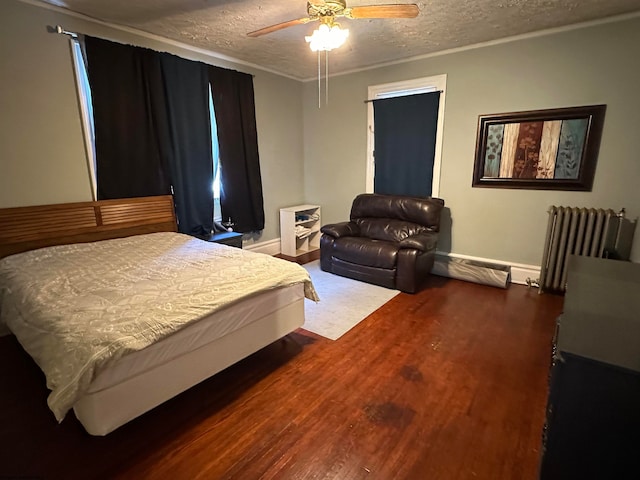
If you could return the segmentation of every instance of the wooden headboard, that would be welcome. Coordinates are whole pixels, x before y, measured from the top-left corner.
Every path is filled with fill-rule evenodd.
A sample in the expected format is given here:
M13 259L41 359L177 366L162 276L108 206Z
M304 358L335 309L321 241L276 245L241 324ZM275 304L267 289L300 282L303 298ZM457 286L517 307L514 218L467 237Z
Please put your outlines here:
M167 231L178 231L172 195L158 196L59 204L0 209L0 258L13 254L53 245L88 242L129 236L139 234Z

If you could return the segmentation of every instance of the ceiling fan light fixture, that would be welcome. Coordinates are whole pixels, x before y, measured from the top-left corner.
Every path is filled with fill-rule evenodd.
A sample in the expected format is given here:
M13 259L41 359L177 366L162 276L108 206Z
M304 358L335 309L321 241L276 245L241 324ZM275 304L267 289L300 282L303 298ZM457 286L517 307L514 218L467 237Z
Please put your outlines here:
M349 34L349 30L340 28L340 25L336 23L330 25L326 23L322 23L318 29L314 30L311 36L305 36L306 42L310 44L310 48L313 52L324 51L330 51L343 45L345 42Z

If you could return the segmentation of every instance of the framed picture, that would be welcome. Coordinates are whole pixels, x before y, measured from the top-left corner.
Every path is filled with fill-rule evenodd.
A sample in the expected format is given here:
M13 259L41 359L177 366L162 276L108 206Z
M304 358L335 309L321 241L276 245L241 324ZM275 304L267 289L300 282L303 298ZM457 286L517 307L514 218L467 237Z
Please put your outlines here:
M474 168L473 187L484 187L590 191L592 188L605 113L606 105L575 107L479 116Z

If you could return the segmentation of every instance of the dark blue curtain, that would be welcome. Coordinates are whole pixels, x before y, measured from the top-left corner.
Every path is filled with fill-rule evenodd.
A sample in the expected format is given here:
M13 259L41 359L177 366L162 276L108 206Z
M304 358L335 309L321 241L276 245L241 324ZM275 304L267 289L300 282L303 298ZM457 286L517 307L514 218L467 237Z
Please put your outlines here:
M213 183L213 169L212 146L209 106L209 85L207 65L165 53L160 55L160 60L166 105L166 112L171 148L168 160L171 182L173 187L179 231L192 235L203 236L212 232L214 203L212 187Z
M375 161L374 193L406 195L425 197L431 196L432 190L433 170L440 92L434 92L375 100L373 102L374 109L375 137L374 155Z
M171 188L167 162L169 147L160 62L156 52L86 36L85 41L88 77L91 89L95 134L97 192L99 200L170 194Z
M209 113L208 65L143 48L120 44L85 36L89 82L91 88L95 127L96 171L99 199L123 198L167 194L173 189L179 231L195 235L205 235L211 232L213 225L213 167Z
M265 221L261 175L258 151L253 82L253 76L239 72L211 66L209 70L209 74L217 125L222 190L221 195L221 210L223 221L231 219L234 224L234 230L241 232L250 232L263 230Z

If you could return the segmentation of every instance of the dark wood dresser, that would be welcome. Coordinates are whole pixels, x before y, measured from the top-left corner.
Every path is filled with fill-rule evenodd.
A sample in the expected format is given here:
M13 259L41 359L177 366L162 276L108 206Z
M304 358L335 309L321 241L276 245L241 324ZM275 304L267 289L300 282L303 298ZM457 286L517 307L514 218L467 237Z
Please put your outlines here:
M573 256L570 260L563 314L559 317L554 346L540 473L540 480L616 480L640 478L640 264L613 260Z

